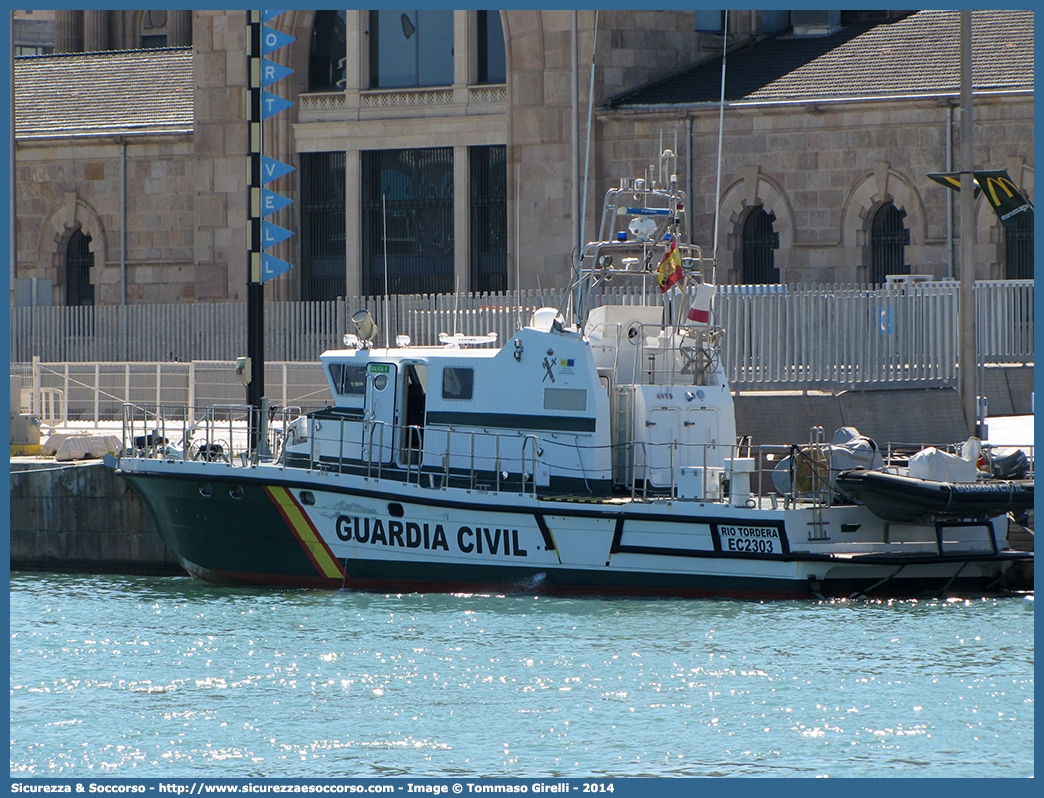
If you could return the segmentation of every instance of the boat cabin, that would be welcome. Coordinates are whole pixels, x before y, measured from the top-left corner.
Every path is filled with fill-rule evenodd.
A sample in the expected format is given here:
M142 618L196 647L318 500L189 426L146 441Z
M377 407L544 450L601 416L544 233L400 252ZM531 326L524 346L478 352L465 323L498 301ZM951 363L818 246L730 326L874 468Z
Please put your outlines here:
M606 495L635 488L668 488L674 484L674 470L683 466L720 468L735 442L732 397L720 365L706 354L707 341L663 326L661 307L609 306L593 309L584 332L562 325L556 311L544 308L501 348L471 348L452 337L443 347L358 348L326 351L320 358L334 399L333 405L294 424L286 446L285 465L398 476L428 486L452 486L587 495Z

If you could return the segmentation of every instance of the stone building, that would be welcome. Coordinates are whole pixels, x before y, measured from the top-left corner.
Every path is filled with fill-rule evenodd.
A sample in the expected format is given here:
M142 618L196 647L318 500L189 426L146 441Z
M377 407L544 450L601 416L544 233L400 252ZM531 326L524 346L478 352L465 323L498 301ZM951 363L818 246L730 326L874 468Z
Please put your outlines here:
M374 293L393 292L493 290L522 286L562 287L578 244L593 236L604 189L619 177L640 173L677 135L681 182L690 190L694 240L709 251L714 234L721 51L726 42L728 82L717 237L720 282L880 282L885 274L909 271L943 277L954 272L950 195L926 175L959 167L957 12L729 12L657 11L296 11L285 11L268 24L296 39L267 57L295 71L268 90L295 103L264 124L265 154L297 169L269 186L295 202L269 218L296 235L268 251L296 266L266 285L269 300L316 299ZM237 11L56 11L54 56L16 59L17 267L11 286L13 304L242 301L246 283L246 16ZM1033 13L974 12L976 162L983 168L1004 169L1033 198ZM976 277L1017 277L1032 274L1032 231L1005 231L980 199L976 209ZM590 160L585 163L590 112Z
M926 176L961 169L959 13L922 11L887 23L855 16L843 27L839 12L821 12L812 31L797 28L727 56L721 195L717 228L719 281L731 283L882 283L887 275L914 273L943 279L959 273L959 196ZM974 12L972 36L976 170L1005 170L1026 197L1033 197L1033 12ZM652 85L609 99L599 117L606 169L660 129L689 130L681 139L692 143L690 170L696 243L713 241L721 67L720 59ZM1033 278L1032 216L1006 229L981 194L975 203L975 274L978 279Z

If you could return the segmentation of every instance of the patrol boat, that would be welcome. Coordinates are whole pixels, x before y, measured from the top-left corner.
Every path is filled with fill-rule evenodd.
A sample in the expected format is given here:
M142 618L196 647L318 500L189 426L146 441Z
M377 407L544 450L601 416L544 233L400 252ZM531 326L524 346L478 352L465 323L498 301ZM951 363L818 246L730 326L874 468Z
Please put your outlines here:
M983 593L1018 586L1018 575L1032 567L1032 553L1011 550L1004 508L976 507L972 513L896 521L882 518L837 487L839 471L887 467L877 446L851 431L828 443L819 430L799 446L760 446L737 438L733 399L719 353L725 331L714 325L709 259L687 242L685 194L676 186L674 153L666 150L656 176L625 180L606 194L598 241L586 245L574 269L569 307L540 309L501 347L489 336L441 335L438 346L377 347L374 319L361 310L343 348L320 355L333 400L325 410L299 415L215 406L197 424L125 407L125 451L115 466L148 506L163 538L190 574L210 582L399 592L416 591L771 598ZM601 304L598 295L609 280L649 287L654 303L633 306ZM244 445L235 443L238 422L250 429Z

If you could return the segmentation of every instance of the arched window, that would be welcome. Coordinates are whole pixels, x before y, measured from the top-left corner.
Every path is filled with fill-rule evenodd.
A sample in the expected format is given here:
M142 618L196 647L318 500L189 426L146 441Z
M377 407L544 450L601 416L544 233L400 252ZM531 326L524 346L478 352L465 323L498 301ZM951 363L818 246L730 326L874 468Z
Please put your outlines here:
M168 37L167 22L168 12L163 10L157 11L143 11L140 33L140 45L142 49L159 48L164 48L168 46Z
M308 90L316 92L331 91L343 91L345 87L346 33L345 11L317 11L314 20L309 61Z
M876 285L885 283L888 275L910 274L910 268L905 263L905 246L910 243L910 234L903 224L907 212L896 208L890 200L881 206L875 213L871 224L870 239L870 253L869 282Z
M1005 246L1005 278L1010 279L1033 279L1033 244L1034 240L1033 219L1033 212L1029 213L1020 213L1012 224L1004 228Z
M94 256L89 247L92 237L83 234L80 230L76 230L70 237L66 248L65 261L66 291L66 306L94 306L94 287L91 281L90 270L94 263Z
M746 284L771 284L779 282L779 270L774 265L774 250L779 248L779 234L773 231L773 224L776 218L774 213L767 213L762 206L757 206L750 211L743 225L742 240L742 262L741 283Z
M477 83L482 84L504 83L506 79L506 61L503 30L500 12L496 10L478 10L477 15Z

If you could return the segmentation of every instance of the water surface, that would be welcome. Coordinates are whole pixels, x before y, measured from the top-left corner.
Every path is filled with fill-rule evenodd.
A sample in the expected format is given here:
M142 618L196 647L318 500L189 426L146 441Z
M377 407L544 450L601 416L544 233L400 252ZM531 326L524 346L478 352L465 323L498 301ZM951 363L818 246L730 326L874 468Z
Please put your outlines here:
M11 772L13 776L108 777L651 776L1020 777L1033 776L1033 597L941 601L751 602L700 600L577 599L524 596L404 594L214 588L189 579L11 574Z

